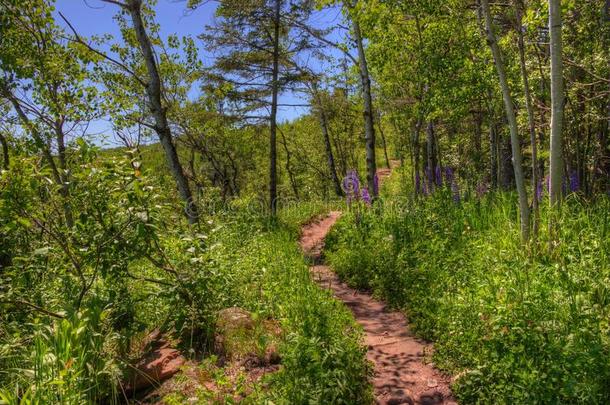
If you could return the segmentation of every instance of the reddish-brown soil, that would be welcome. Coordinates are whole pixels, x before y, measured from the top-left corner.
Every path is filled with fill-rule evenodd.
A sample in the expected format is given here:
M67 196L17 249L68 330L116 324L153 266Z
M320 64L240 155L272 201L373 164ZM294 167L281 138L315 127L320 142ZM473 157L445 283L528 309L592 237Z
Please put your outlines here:
M428 362L432 349L430 344L414 337L410 331L405 315L400 312L388 310L383 302L376 300L370 295L350 288L337 277L328 266L320 264L324 245L324 238L339 217L341 212L331 212L328 216L303 227L300 244L304 252L318 263L311 268L312 275L321 287L331 289L335 296L351 309L357 322L363 327L365 335L364 344L368 347L367 358L373 363L374 371L373 386L376 403L389 405L408 404L430 405L435 404L455 404L449 385L450 378L443 375Z
M376 172L379 180L380 184L387 178L391 175L392 171L392 169L396 168L400 166L400 161L398 160L393 160L393 159L389 161L390 165L390 168L378 168Z

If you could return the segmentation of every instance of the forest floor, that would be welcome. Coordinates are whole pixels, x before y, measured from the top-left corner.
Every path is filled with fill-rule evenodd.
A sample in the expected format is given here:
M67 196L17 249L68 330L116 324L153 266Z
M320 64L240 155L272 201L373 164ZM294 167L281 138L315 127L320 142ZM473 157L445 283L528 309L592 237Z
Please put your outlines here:
M429 405L434 404L456 404L450 389L451 378L440 373L431 363L432 345L415 337L410 331L408 321L403 313L389 310L384 303L373 298L370 294L353 289L341 281L329 267L323 264L324 239L342 213L334 210L326 216L305 226L302 230L300 245L306 255L311 258L314 264L310 269L313 277L321 287L331 290L336 298L342 301L352 312L357 322L364 328L364 343L367 347L367 358L372 363L374 371L373 383L375 403L388 405L407 404ZM381 180L389 175L389 168L378 174Z

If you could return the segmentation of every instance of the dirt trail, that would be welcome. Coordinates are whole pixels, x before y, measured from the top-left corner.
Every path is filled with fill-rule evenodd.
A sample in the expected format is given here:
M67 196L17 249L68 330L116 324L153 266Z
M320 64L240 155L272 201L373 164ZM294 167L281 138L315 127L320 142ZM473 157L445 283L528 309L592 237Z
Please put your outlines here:
M399 167L400 165L400 161L398 160L390 160L390 167L388 168L384 167L382 168L378 168L376 172L379 180L379 183L382 184L386 178L387 179L391 174L393 169Z
M365 333L365 343L368 347L367 358L374 364L374 373L373 384L376 403L389 405L408 404L428 405L437 404L455 404L449 387L450 379L442 375L429 364L425 363L426 357L431 351L431 345L415 337L410 333L408 322L402 313L388 310L383 302L377 301L368 294L357 291L342 283L334 272L327 266L322 264L322 253L324 245L324 238L342 213L332 212L326 217L303 227L300 244L306 255L313 258L315 264L311 269L312 275L321 287L331 289L335 296L342 301L351 309L357 322L362 325Z

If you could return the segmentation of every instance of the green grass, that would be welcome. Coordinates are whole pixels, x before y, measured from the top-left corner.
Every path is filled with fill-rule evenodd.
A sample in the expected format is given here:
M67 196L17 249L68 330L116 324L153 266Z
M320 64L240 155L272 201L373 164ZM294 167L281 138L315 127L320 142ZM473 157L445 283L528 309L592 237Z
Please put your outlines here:
M490 194L480 201L474 199L455 204L447 191L430 198L414 201L398 197L390 198L372 210L344 215L328 239L329 260L337 272L354 286L371 290L394 306L404 309L418 335L436 342L435 363L458 377L454 389L461 403L527 404L544 403L606 403L610 402L609 324L610 306L610 227L608 221L610 202L606 197L595 203L587 203L574 196L569 197L561 210L559 244L549 253L548 234L542 231L538 246L522 246L519 239L515 196L507 194ZM542 224L546 223L547 213L542 211ZM390 203L401 206L400 210L390 208Z
M223 305L239 305L263 318L273 318L281 322L284 337L279 349L282 360L282 370L272 377L271 390L264 395L276 403L297 404L313 403L354 404L368 404L371 399L368 381L369 369L365 357L365 351L361 346L361 331L356 325L350 312L327 292L319 288L310 278L308 267L296 243L299 227L313 216L321 214L326 207L321 204L311 203L294 210L287 210L281 213L278 222L270 223L265 220L258 224L237 219L217 236L219 243L215 249L214 258L221 272L231 276L231 301Z
M160 326L181 336L185 353L209 349L214 330L215 315L218 310L232 306L244 307L258 319L271 319L278 322L282 331L279 341L280 371L268 377L251 398L251 403L301 404L321 403L346 404L370 403L369 368L361 342L361 333L348 310L310 279L308 266L297 245L300 226L311 218L324 212L328 207L319 203L309 203L283 210L275 221L249 209L246 202L235 201L233 209L214 215L200 230L186 231L178 226L172 231L158 233L158 243L181 276L179 287L190 293L187 301L177 288L164 288L128 278L99 278L80 311L68 314L65 319L57 320L31 314L30 324L18 319L10 323L0 335L0 352L12 357L0 360L6 368L0 375L0 402L12 405L58 403L73 404L115 402L121 395L118 386L130 350L150 329ZM158 279L160 273L142 259L128 263L131 273ZM22 337L32 332L34 339Z

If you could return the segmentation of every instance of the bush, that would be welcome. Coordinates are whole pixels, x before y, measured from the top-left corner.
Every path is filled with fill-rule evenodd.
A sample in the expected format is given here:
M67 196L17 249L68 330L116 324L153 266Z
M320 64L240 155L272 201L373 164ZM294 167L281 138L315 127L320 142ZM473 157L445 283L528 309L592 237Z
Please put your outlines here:
M7 249L11 255L0 259L0 403L59 403L74 404L118 401L122 376L149 331L156 328L179 336L186 354L209 355L218 310L235 305L253 312L258 319L280 321L283 332L279 349L284 365L274 378L270 389L260 394L278 403L356 403L369 401L368 368L360 343L360 334L349 312L311 282L307 266L296 244L300 224L326 209L321 203L311 203L282 210L278 219L271 221L264 213L253 211L247 199L234 201L232 208L207 215L196 228L186 225L177 201L165 193L156 178L133 170L131 156L97 156L94 149L83 143L73 153L81 164L71 172L70 196L66 197L27 156L15 156L10 172L0 172L0 248ZM69 226L65 213L69 206L74 226Z
M469 200L456 204L448 193L438 192L431 198L414 201L400 201L404 208L400 211L379 207L364 213L357 222L354 215L344 215L327 242L329 261L340 275L357 287L372 289L375 293L406 312L415 331L421 336L436 341L436 365L458 376L455 386L456 395L464 403L607 403L610 399L609 326L610 299L608 293L610 239L608 235L608 213L610 201L606 198L591 205L572 195L562 208L559 242L550 252L545 248L549 244L547 232L541 232L539 243L524 247L519 240L516 206L513 195L491 194L480 200ZM542 211L542 225L546 220L546 212Z
M122 372L111 354L117 348L112 346L118 336L112 332L108 324L108 311L93 307L84 311L73 314L56 322L51 326L33 325L34 335L29 355L21 356L18 363L14 364L13 389L0 390L0 403L13 404L48 404L55 403L68 404L99 403L117 396L115 391Z

